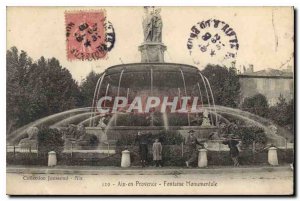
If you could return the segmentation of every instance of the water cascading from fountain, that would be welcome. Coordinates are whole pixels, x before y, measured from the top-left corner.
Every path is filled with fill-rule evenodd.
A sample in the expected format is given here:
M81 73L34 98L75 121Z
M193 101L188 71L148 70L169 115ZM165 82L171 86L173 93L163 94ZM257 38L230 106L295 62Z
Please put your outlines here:
M103 80L106 74L105 71L100 78L98 80L95 88L94 95L92 103L92 112L96 113L94 112L96 112L96 107L97 103L96 101L98 100L99 92L100 91ZM90 127L93 126L93 122L94 123L91 119L90 123ZM92 113L91 116L92 118L94 114Z
M200 86L199 82L197 82L198 89L200 97L202 108L203 106L203 99Z
M183 82L184 90L186 98L187 96L187 92L185 78L183 72L181 68L179 68L180 70ZM187 112L188 124L189 127L190 125L190 117L189 112Z
M211 96L213 103L213 105L215 113L216 113L215 103L214 99L214 95L213 95L210 83L208 79L206 79L208 78L204 76L205 80L206 80L210 90ZM216 126L219 127L218 122L217 115L216 118Z
M199 74L203 82L205 90L208 103L209 107L209 109L208 107L209 111L211 111L211 107L210 100L207 88L205 79L204 78L204 77L200 71L198 71ZM210 114L211 124L213 123L213 119L212 118Z
M125 69L122 69L121 73L120 73L118 86L117 93L117 97L119 97L120 91L120 87L122 79L123 74ZM115 125L117 125L117 117L116 115L114 122L115 120Z
M106 97L108 94L108 92L110 84L108 83L106 88L105 95ZM104 109L106 106L106 99L104 102Z

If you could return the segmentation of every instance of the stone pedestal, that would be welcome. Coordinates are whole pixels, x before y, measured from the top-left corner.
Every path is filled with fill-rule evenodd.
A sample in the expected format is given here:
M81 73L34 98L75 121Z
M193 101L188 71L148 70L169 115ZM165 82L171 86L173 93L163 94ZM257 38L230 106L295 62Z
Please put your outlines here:
M52 151L51 150L48 154L48 166L52 167L50 166L56 166L57 164L56 152Z
M121 163L121 167L130 167L130 162L131 164L130 157L130 151L126 150L122 151Z
M268 162L269 164L274 166L278 165L277 149L277 148L274 147L270 147L268 150Z
M139 46L139 50L141 53L141 62L144 63L160 63L164 62L164 52L167 48L166 47L163 43L151 42L146 42Z
M207 150L205 149L201 149L199 150L198 161L198 167L207 167Z

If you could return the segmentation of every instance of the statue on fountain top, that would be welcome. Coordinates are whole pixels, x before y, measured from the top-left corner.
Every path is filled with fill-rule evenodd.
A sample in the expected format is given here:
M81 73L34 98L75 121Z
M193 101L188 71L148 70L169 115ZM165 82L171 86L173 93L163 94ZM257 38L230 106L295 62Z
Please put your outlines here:
M166 47L162 42L162 25L163 27L162 19L160 14L161 10L161 8L157 8L152 6L151 7L147 6L149 7L144 7L145 14L142 25L143 25L144 41L140 47L139 45L139 50L141 53L141 62L145 63L149 63L153 62L156 63L160 63L164 62L164 52L167 48Z
M145 16L143 20L144 41L145 42L157 42L161 43L162 41L162 27L163 25L162 20L160 14L161 10L160 8L150 7L144 7L145 11ZM153 8L152 9L152 10L149 9Z

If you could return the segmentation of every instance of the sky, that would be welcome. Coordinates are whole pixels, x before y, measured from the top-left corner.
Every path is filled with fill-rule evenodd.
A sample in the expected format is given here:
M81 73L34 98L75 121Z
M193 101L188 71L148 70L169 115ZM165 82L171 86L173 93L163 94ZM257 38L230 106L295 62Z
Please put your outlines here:
M108 67L124 63L131 63L140 62L141 58L138 47L143 41L143 35L142 22L144 15L144 11L143 7L7 7L7 49L16 46L19 50L23 50L27 52L29 56L36 60L43 56L47 58L55 57L60 61L61 65L70 71L74 79L80 82L91 70L99 73L104 71ZM253 64L256 71L268 68L281 69L285 69L289 65L293 66L294 61L293 57L294 47L294 10L290 7L162 7L161 14L163 23L162 36L162 41L167 47L165 54L165 62L180 63L196 66L201 69L209 63L222 65L222 61L208 55L203 54L197 49L194 50L192 56L187 48L187 42L191 32L191 28L199 22L211 19L217 19L226 22L235 31L239 44L239 48L236 52L236 65L238 69L245 65ZM115 30L116 38L115 46L108 54L107 58L94 61L67 61L66 40L65 11L80 11L99 10L105 8L107 18L113 25ZM221 52L216 52L217 56L223 56ZM218 34L221 30L214 30Z

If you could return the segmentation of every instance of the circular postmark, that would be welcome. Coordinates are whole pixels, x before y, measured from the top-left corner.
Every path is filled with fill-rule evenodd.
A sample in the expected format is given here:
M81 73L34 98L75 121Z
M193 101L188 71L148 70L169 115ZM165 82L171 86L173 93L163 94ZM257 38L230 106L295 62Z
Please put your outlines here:
M199 65L216 64L223 65L227 66L232 64L236 60L237 54L239 47L238 39L236 33L230 25L223 21L215 19L208 19L210 20L200 21L195 25L191 27L190 34L187 43L187 48L195 64Z
M112 23L107 20L104 9L99 11L84 11L66 12L65 15L66 30L67 52L67 56L68 60L86 60L90 61L95 60L106 58L108 52L112 50L114 46L116 38L115 37L115 32Z

